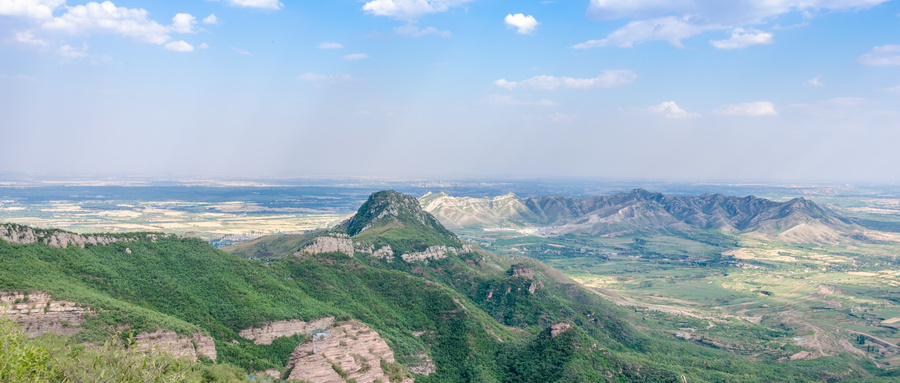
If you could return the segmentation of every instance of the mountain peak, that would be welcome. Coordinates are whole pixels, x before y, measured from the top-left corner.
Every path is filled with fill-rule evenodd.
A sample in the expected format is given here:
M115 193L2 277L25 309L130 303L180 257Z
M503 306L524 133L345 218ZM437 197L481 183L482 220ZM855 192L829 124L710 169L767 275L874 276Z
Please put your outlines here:
M345 230L347 234L358 239L361 234L370 239L379 238L392 241L414 238L428 238L427 243L417 243L417 247L428 245L459 245L458 238L437 221L431 214L424 211L419 202L415 197L390 190L384 190L372 194L355 215L338 228ZM393 247L401 246L394 242Z

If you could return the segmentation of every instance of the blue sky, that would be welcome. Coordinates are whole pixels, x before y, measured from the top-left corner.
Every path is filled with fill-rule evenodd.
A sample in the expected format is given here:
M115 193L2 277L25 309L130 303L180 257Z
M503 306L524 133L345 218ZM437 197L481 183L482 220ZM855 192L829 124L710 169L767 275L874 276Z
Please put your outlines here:
M455 177L546 177L555 176L784 181L900 182L900 153L900 4L885 0L773 0L769 1L659 0L506 1L502 0L336 0L330 1L224 0L140 1L0 0L0 171L38 174L307 176L324 175Z

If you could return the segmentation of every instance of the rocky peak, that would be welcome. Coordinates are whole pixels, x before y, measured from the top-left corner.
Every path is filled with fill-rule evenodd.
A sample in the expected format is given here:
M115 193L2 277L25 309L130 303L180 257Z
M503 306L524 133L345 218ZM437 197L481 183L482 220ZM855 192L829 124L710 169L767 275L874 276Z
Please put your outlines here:
M354 236L374 226L394 220L406 224L413 224L426 225L434 219L422 210L418 200L414 197L391 190L387 190L374 193L369 198L360 208L355 216L350 219L347 225L347 232L350 236Z

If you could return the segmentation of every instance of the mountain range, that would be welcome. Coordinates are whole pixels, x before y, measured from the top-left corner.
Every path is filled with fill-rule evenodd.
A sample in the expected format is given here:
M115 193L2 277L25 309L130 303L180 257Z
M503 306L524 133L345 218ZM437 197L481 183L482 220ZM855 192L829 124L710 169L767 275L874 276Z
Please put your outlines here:
M663 316L617 306L542 263L526 257L494 254L460 240L412 197L391 191L374 193L352 218L332 229L300 235L274 235L220 250L198 239L143 233L91 236L5 224L0 245L0 297L11 306L6 312L34 336L64 328L74 342L95 342L127 332L136 334L137 344L181 350L205 363L230 364L250 372L303 381L328 382L575 382L806 381L872 377L871 372L851 359L825 358L801 362L772 363L791 351L746 355L704 343L686 342L660 327ZM714 196L704 198L717 205L704 210L685 200L639 191L615 197L622 201L643 201L642 209L656 212L623 218L649 217L661 224L729 225L737 229L753 222L784 222L788 219L802 220L821 210L802 200L780 205L752 198L753 212L729 213L729 203ZM558 224L623 205L612 200L570 200L555 198L521 200L530 223ZM656 205L660 200L684 207L670 211ZM217 381L205 375L197 381ZM785 329L772 336L789 336Z
M730 233L750 233L800 242L807 241L833 241L860 229L847 220L805 198L796 198L782 203L752 196L735 197L718 194L706 194L698 196L673 196L636 189L628 193L582 198L555 196L533 197L518 197L513 194L485 198L453 197L444 193L428 194L419 199L424 209L433 214L441 223L450 228L494 228L505 227L519 229L527 233L542 236L555 236L569 234L587 234L601 236L611 236L639 233L715 230Z

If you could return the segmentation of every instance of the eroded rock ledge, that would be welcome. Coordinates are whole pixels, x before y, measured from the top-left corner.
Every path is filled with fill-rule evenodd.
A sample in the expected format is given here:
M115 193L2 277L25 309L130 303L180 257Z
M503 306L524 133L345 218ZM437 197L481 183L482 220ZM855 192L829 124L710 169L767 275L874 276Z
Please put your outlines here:
M94 311L80 306L76 303L62 300L54 300L49 294L42 292L25 293L0 290L0 315L7 316L19 325L27 337L34 338L49 333L72 336L81 331L83 322L90 317L96 315ZM198 333L191 336L183 336L171 331L164 331L160 330L153 333L142 333L135 336L136 346L140 349L169 352L177 356L184 356L196 359L201 355L216 361L217 355L213 339L209 336Z
M313 342L309 341L300 344L291 355L287 369L290 373L288 378L320 383L341 383L352 380L361 383L371 383L376 381L389 382L389 378L382 368L382 362L395 363L393 352L379 334L361 322L355 321L337 322L327 329L331 335L319 339L316 344L318 353L313 354ZM405 378L404 383L415 382L410 378ZM342 371L343 376L336 371Z
M272 322L267 324L260 328L251 328L239 331L239 335L244 338L251 340L258 345L270 345L277 337L287 337L299 334L308 334L313 330L330 328L334 323L335 317L326 317L309 322L298 320L282 321Z

